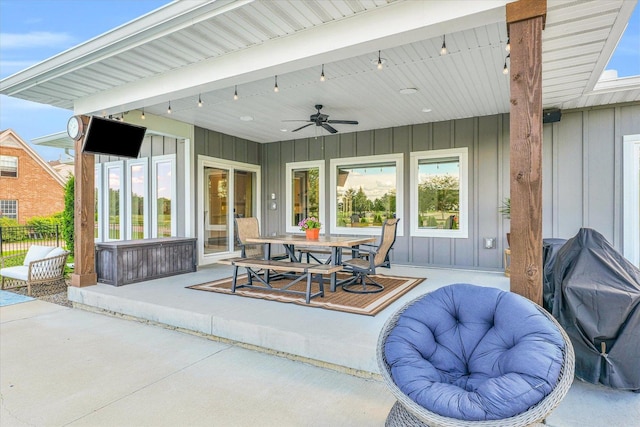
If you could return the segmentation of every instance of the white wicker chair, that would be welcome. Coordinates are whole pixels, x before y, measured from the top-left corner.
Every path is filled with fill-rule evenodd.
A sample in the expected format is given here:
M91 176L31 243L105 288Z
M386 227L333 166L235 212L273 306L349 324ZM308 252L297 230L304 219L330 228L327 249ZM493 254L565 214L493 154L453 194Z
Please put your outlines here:
M66 282L64 276L64 270L69 252L59 248L39 246L34 245L30 250L31 253L39 251L44 255L35 258L28 253L26 257L22 254L0 258L0 289L26 286L28 295L32 296L36 296L61 292L66 288ZM15 265L15 261L21 258L25 258L25 262L21 265ZM47 249L55 255L50 256L42 251L42 249Z
M498 420L476 421L461 420L443 416L428 410L419 405L402 392L393 380L389 366L385 358L384 348L387 338L406 309L424 296L424 295L409 302L399 309L385 324L379 336L377 347L377 360L380 372L386 385L397 399L386 420L386 426L409 427L490 427L501 426L510 427L535 425L543 422L546 416L557 406L567 393L574 379L575 354L570 340L561 326L546 310L536 305L539 311L555 324L562 336L564 343L563 362L559 378L555 387L545 398L524 412L512 417Z

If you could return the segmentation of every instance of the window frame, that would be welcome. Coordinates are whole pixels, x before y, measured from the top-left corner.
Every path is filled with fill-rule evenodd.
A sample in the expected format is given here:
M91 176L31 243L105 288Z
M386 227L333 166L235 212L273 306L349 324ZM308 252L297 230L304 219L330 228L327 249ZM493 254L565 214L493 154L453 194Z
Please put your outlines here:
M325 160L316 160L312 161L290 162L285 164L286 170L285 180L286 184L285 195L286 233L303 233L298 226L289 224L289 221L293 213L293 207L292 200L293 192L292 183L294 171L318 168L319 170L318 183L319 181L318 205L319 219L322 224L320 233L323 234L327 231L325 213Z
M103 163L104 167L104 174L103 178L104 182L103 192L103 208L102 212L103 216L103 242L125 240L125 213L126 215L125 208L124 198L125 190L125 180L126 174L124 161L116 161ZM110 238L109 227L109 219L110 215L109 208L110 205L109 200L109 170L112 168L120 168L119 202L119 238L115 239Z
M0 209L2 213L1 217L9 218L13 219L18 220L19 209L19 205L18 200L14 199L2 199L0 202L13 202L15 211L15 216L7 216L3 209Z
M329 228L330 232L336 234L359 235L372 235L381 232L381 227L341 227L337 225L337 168L340 166L356 166L370 164L391 163L395 163L396 169L396 217L402 219L404 211L404 153L388 153L390 154L330 159L330 224ZM397 236L403 236L403 227L397 227Z
M468 238L469 228L468 224L469 220L469 180L468 147L432 150L415 152L410 152L410 210L411 214L410 221L410 232L412 237L466 238ZM418 173L420 160L430 160L457 157L460 165L459 171L460 171L459 181L460 185L459 193L460 203L459 209L458 230L433 229L425 229L419 227L418 215L418 192L419 180Z
M175 154L167 155L157 156L152 158L152 172L151 176L152 182L152 194L150 199L152 216L151 217L151 227L152 225L151 235L154 239L158 237L158 229L157 194L158 176L157 174L158 164L169 162L171 166L171 221L171 236L177 236L177 183L176 158Z
M103 199L104 194L103 189L103 182L102 163L95 164L94 186L95 196L97 196L97 208L98 217L95 221L97 222L97 227L98 235L94 239L95 242L102 242L104 234L103 230L104 224Z
M18 178L19 176L19 158L18 156L6 155L1 155L0 158L6 158L10 159L11 158L15 159L15 175L5 175L3 174L3 170L1 167L2 165L0 161L0 177L5 178Z
M133 231L132 210L131 196L132 184L132 176L131 169L133 166L140 165L143 167L143 174L145 178L144 191L143 197L144 197L143 211L144 221L143 238L149 238L149 226L151 218L149 214L149 176L149 159L145 157L145 158L132 159L126 161L126 178L125 205L127 214L126 229L126 240L132 240Z

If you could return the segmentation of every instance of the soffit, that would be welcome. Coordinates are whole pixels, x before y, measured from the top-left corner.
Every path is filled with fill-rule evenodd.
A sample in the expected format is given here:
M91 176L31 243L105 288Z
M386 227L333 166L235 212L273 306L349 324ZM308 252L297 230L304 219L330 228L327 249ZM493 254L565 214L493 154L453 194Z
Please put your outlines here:
M331 52L306 58L300 50L290 51L291 62L270 68L260 76L224 78L215 75L216 67L210 68L211 78L218 84L194 86L190 91L178 90L164 81L153 95L119 105L111 100L94 114L116 114L136 108L144 108L145 112L167 117L168 102L172 107L171 118L258 142L265 142L329 134L314 125L294 134L287 132L303 124L283 121L293 119L307 120L315 104L322 104L330 119L359 120L359 126L335 125L341 133L509 112L509 77L501 73L505 60L506 24L501 21L478 26L450 24L449 31L424 31L424 37L402 43L402 37L375 40L352 49L353 55L347 57L340 51L332 61ZM174 30L159 31L125 48L115 49L100 59L74 68L67 64L63 71L37 83L31 81L18 84L3 93L15 91L10 95L70 109L80 100L100 97L118 88L125 90L147 85L169 74L179 75L207 62L224 67L226 58L231 60L281 41L290 42L313 31L315 44L333 43L335 23L355 21L385 11L390 15L403 0L259 1L249 2L225 2L215 10L200 1L199 7L186 12ZM543 33L543 106L566 109L640 100L640 87L632 85L622 90L607 89L591 94L635 5L635 1L567 1L549 0L546 27ZM449 55L440 56L441 32L445 32ZM379 72L374 65L381 48L386 67ZM412 95L400 95L398 90L413 86L419 91ZM325 82L318 81L323 62L327 78ZM278 77L279 94L272 91L275 73ZM231 98L236 84L240 98L237 102ZM240 121L241 116L252 116L251 122ZM205 102L202 108L197 107L198 96Z

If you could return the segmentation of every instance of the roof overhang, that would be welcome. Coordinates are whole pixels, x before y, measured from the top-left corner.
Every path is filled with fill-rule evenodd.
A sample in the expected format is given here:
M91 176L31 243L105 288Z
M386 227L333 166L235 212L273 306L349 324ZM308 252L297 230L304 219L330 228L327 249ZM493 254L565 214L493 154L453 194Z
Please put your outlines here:
M168 117L167 106L172 106L170 118L254 141L265 142L311 136L318 131L314 125L296 134L286 133L295 128L284 120L295 119L306 120L317 103L325 105L323 112L336 119L354 119L360 122L357 128L339 127L340 131L364 130L509 112L509 78L501 73L506 54L505 0L449 1L356 0L316 1L219 0L175 2L14 75L0 81L0 93L73 110L77 114L115 115L142 109L147 113ZM549 0L546 27L543 36L543 107L572 108L640 100L639 85L597 84L636 4L637 0L585 1L579 3ZM385 60L384 70L378 71L374 65L379 53ZM439 54L444 34L449 52L445 57ZM324 63L327 82L319 82L320 68ZM412 96L399 93L402 88L418 88ZM272 93L276 74L281 92ZM235 102L232 97L236 87L241 98ZM251 122L239 121L240 116L251 116ZM205 102L203 107L196 106L199 98Z

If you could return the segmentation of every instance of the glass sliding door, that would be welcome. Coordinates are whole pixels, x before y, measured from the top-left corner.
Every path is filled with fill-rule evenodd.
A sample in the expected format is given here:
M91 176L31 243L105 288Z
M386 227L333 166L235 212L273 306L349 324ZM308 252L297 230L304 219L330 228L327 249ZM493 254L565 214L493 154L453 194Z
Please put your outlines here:
M229 181L229 173L227 170L210 167L205 167L204 172L206 188L205 193L205 209L204 213L205 221L204 250L205 254L209 254L228 251L229 223L228 219Z
M200 264L206 264L215 261L216 256L229 253L237 250L235 234L235 218L258 216L259 208L257 189L259 188L259 166L226 161L200 156L199 161L199 200L200 222L199 226L200 246Z

